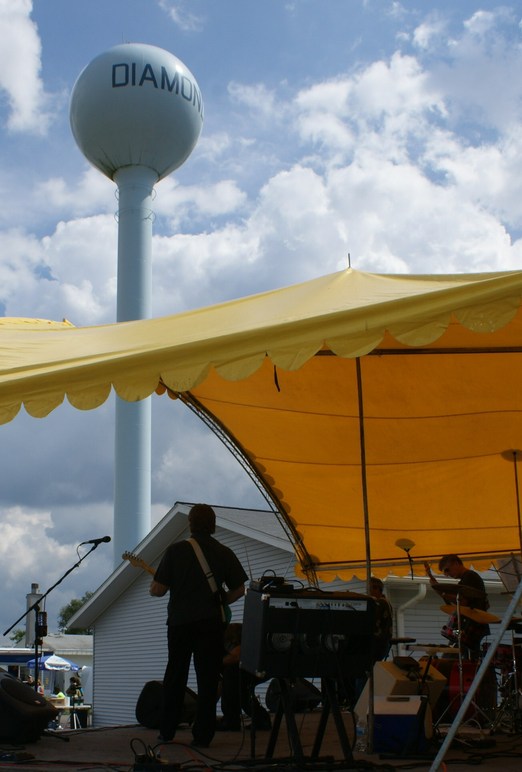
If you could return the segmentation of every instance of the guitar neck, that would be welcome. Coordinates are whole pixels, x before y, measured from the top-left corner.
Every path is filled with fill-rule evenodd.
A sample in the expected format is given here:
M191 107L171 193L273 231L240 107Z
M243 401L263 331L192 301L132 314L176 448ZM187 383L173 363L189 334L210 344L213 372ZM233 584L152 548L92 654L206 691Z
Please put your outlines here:
M132 553L128 552L124 552L122 556L122 560L127 560L135 567L140 568L145 571L154 576L155 570L143 560Z
M429 563L425 562L424 565L425 570L427 577L431 580L435 581L435 578L431 570Z

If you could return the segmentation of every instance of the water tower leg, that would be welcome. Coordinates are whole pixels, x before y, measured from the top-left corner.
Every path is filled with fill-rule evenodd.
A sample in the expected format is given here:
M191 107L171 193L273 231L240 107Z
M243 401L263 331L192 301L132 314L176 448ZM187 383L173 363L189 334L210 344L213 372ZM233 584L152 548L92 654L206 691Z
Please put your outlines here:
M151 410L150 399L131 403L117 398L116 407L114 519L114 566L119 565L123 551L132 550L149 533L151 526L150 508L151 502ZM152 242L152 188L157 179L156 173L145 167L134 166L121 168L114 177L118 186L119 200L118 223L118 291L117 318L118 322L149 318L151 314L151 285L152 277L151 264Z
M150 510L151 506L151 407L150 398L134 403L126 402L117 398L116 406L115 451L114 518L114 564L115 568L121 561L121 556L124 551L133 551L138 543L149 533L151 526Z

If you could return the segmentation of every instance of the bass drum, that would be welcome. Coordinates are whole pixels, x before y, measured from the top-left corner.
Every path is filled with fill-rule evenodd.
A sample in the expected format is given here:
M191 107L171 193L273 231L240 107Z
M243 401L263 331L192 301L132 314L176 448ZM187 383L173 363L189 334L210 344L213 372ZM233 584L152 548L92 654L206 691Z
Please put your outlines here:
M447 679L446 685L434 708L433 715L435 723L443 719L443 723L450 723L455 717L461 705L459 669L459 662L457 657L444 657L432 660L432 666L439 670ZM464 720L476 719L479 723L487 723L486 717L482 715L480 711L484 711L488 716L497 706L497 685L494 667L489 667L474 697L476 705L470 704ZM462 700L467 695L481 662L468 660L462 660Z

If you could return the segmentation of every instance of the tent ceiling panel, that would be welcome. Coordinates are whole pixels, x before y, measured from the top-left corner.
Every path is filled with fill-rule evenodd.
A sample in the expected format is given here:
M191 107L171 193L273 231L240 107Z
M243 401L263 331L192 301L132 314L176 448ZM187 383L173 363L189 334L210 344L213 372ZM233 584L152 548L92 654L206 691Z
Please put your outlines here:
M519 549L519 542L513 465L500 454L522 444L522 398L514 384L514 363L521 355L499 354L492 355L370 356L361 359L367 484L373 560L391 564L405 558L404 553L395 546L396 539L406 536L415 542L414 556L433 560L447 549L477 555ZM284 502L317 570L364 564L365 546L361 488L361 456L355 366L354 360L317 356L298 371L283 374L278 378L279 392L270 378L271 363L267 362L253 377L230 384L213 373L191 393L249 453L255 469L284 494Z

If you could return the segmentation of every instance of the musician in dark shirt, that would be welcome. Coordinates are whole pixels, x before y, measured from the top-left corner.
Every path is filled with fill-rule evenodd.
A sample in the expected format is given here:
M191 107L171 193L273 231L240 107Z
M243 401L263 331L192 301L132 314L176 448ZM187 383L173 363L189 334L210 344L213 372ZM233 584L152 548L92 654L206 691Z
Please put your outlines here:
M370 580L370 593L376 602L375 614L373 648L373 662L386 659L390 649L393 630L393 611L391 605L384 594L384 586L382 580L372 576Z
M216 598L190 541L186 540L170 544L159 565L149 590L151 595L160 597L170 592L168 608L168 661L164 679L164 700L160 730L160 740L171 741L182 716L186 683L191 659L193 654L198 688L196 715L192 729L194 746L207 747L214 736L216 715L216 701L223 647L223 624L221 612L221 598ZM218 542L212 535L215 531L215 513L208 504L196 504L191 508L188 518L191 534L201 549L219 589L223 589L224 598L229 605L242 596L247 575L232 550Z
M458 581L458 585L463 588L458 593L450 588L446 591L437 587L435 588L446 603L455 604L458 596L461 608L465 607L461 616L460 642L462 647L467 650L468 657L474 660L480 653L480 644L483 637L489 634L490 630L489 625L466 616L466 608L473 609L486 612L489 607L489 603L483 580L478 573L466 567L460 557L455 554L443 555L438 564L438 570L446 576ZM426 570L431 585L439 584L426 563ZM449 627L457 628L458 624L456 611L452 616ZM466 587L470 588L470 592L466 593Z

